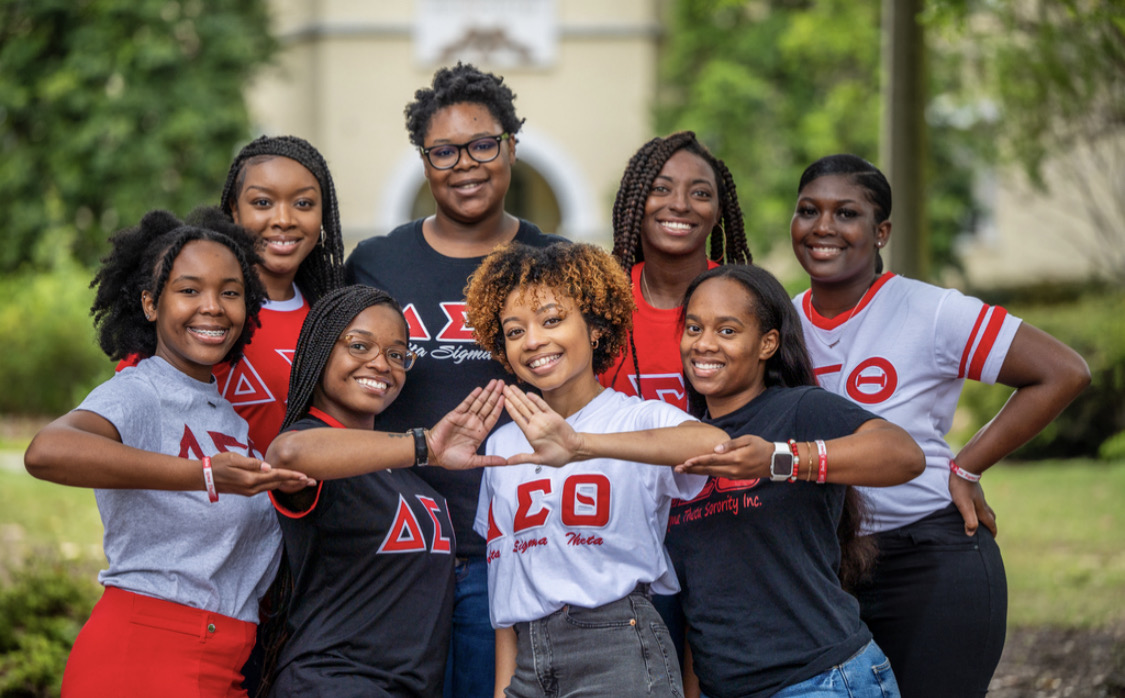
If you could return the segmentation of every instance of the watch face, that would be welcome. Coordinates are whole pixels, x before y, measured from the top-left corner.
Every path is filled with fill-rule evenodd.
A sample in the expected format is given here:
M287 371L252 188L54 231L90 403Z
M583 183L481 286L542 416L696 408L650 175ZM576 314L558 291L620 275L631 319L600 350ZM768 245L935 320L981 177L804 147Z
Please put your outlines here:
M774 452L771 462L771 476L776 479L787 478L792 475L793 465L793 458L792 453L788 452L783 453L779 452Z

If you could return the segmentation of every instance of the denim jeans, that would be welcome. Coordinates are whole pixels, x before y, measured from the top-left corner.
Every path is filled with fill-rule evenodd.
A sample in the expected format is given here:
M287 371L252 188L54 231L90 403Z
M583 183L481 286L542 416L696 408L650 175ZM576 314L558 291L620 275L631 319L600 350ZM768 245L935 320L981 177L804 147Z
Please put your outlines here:
M617 698L625 696L654 696L664 698L682 698L682 680L670 636L644 589L635 591L623 599L592 609L568 606L542 619L516 624L517 646L516 671L505 694L512 697L563 698L570 696Z
M453 626L444 684L444 698L492 698L495 686L495 632L491 626L488 602L487 563L483 557L458 558L455 568L455 590Z
M809 698L897 698L901 695L888 659L876 643L872 640L861 651L845 662L805 681L789 686L774 694L773 698L793 698L799 696Z

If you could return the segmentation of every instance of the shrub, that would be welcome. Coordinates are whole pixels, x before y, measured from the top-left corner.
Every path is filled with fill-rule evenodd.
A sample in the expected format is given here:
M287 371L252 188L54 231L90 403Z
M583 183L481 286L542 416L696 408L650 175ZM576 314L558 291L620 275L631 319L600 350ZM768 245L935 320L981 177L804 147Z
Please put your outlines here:
M67 658L79 631L100 594L100 588L86 570L54 560L39 558L12 572L10 585L0 588L0 698L58 696Z
M8 300L0 307L0 372L0 413L56 415L71 409L95 386L112 375L113 366L98 347L89 310L93 300L93 291L88 287L94 273L77 265L64 263L48 274L19 273L0 280L0 296Z
M1005 304L1009 311L1063 341L1085 358L1091 370L1091 385L1053 422L1026 445L1012 454L1015 459L1038 459L1052 457L1097 456L1101 445L1125 429L1125 338L1125 290L1103 290L1090 291L1076 300L1032 305L1013 303ZM963 442L998 412L1012 391L1002 386L990 386L967 381L959 405L969 418L967 424L950 436L952 441Z

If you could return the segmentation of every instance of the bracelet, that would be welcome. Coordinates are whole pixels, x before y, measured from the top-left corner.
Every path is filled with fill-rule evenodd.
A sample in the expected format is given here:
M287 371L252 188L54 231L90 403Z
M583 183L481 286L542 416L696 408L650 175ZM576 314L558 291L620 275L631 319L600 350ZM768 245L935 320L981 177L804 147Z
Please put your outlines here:
M826 445L823 440L815 440L819 457L817 481L818 484L825 484L827 479L827 454Z
M956 464L952 458L949 462L949 467L952 473L961 478L969 482L976 483L980 481L981 475L969 472Z
M414 451L415 455L414 462L414 466L421 467L428 465L428 446L426 441L424 428L417 427L410 430L414 440Z
M807 442L808 462L808 470L806 480L811 482L813 478L813 460L814 446L812 442Z
M219 497L215 484L210 457L204 456L202 459L202 465L205 484L209 500L212 503L217 502Z
M798 479L800 462L796 441L790 438L787 442L789 449L793 456L793 467L792 472L788 480L790 482L794 482Z

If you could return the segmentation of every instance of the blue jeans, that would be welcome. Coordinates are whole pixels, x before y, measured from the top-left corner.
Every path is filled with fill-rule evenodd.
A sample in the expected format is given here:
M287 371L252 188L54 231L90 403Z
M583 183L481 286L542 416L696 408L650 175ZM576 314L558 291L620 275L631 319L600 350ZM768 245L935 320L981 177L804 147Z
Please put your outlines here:
M542 619L516 624L517 648L516 671L505 694L510 697L561 698L580 696L587 698L619 698L623 696L652 696L662 698L682 698L682 680L671 639L659 615L648 598L647 591L638 589L624 598L593 609L568 606Z
M897 698L901 695L888 659L876 643L872 640L861 651L845 662L805 681L789 686L774 694L773 698L793 698L798 696L816 698Z
M495 632L491 626L488 602L487 563L483 557L458 558L455 568L455 591L452 634L447 662L443 698L492 698L495 686Z

